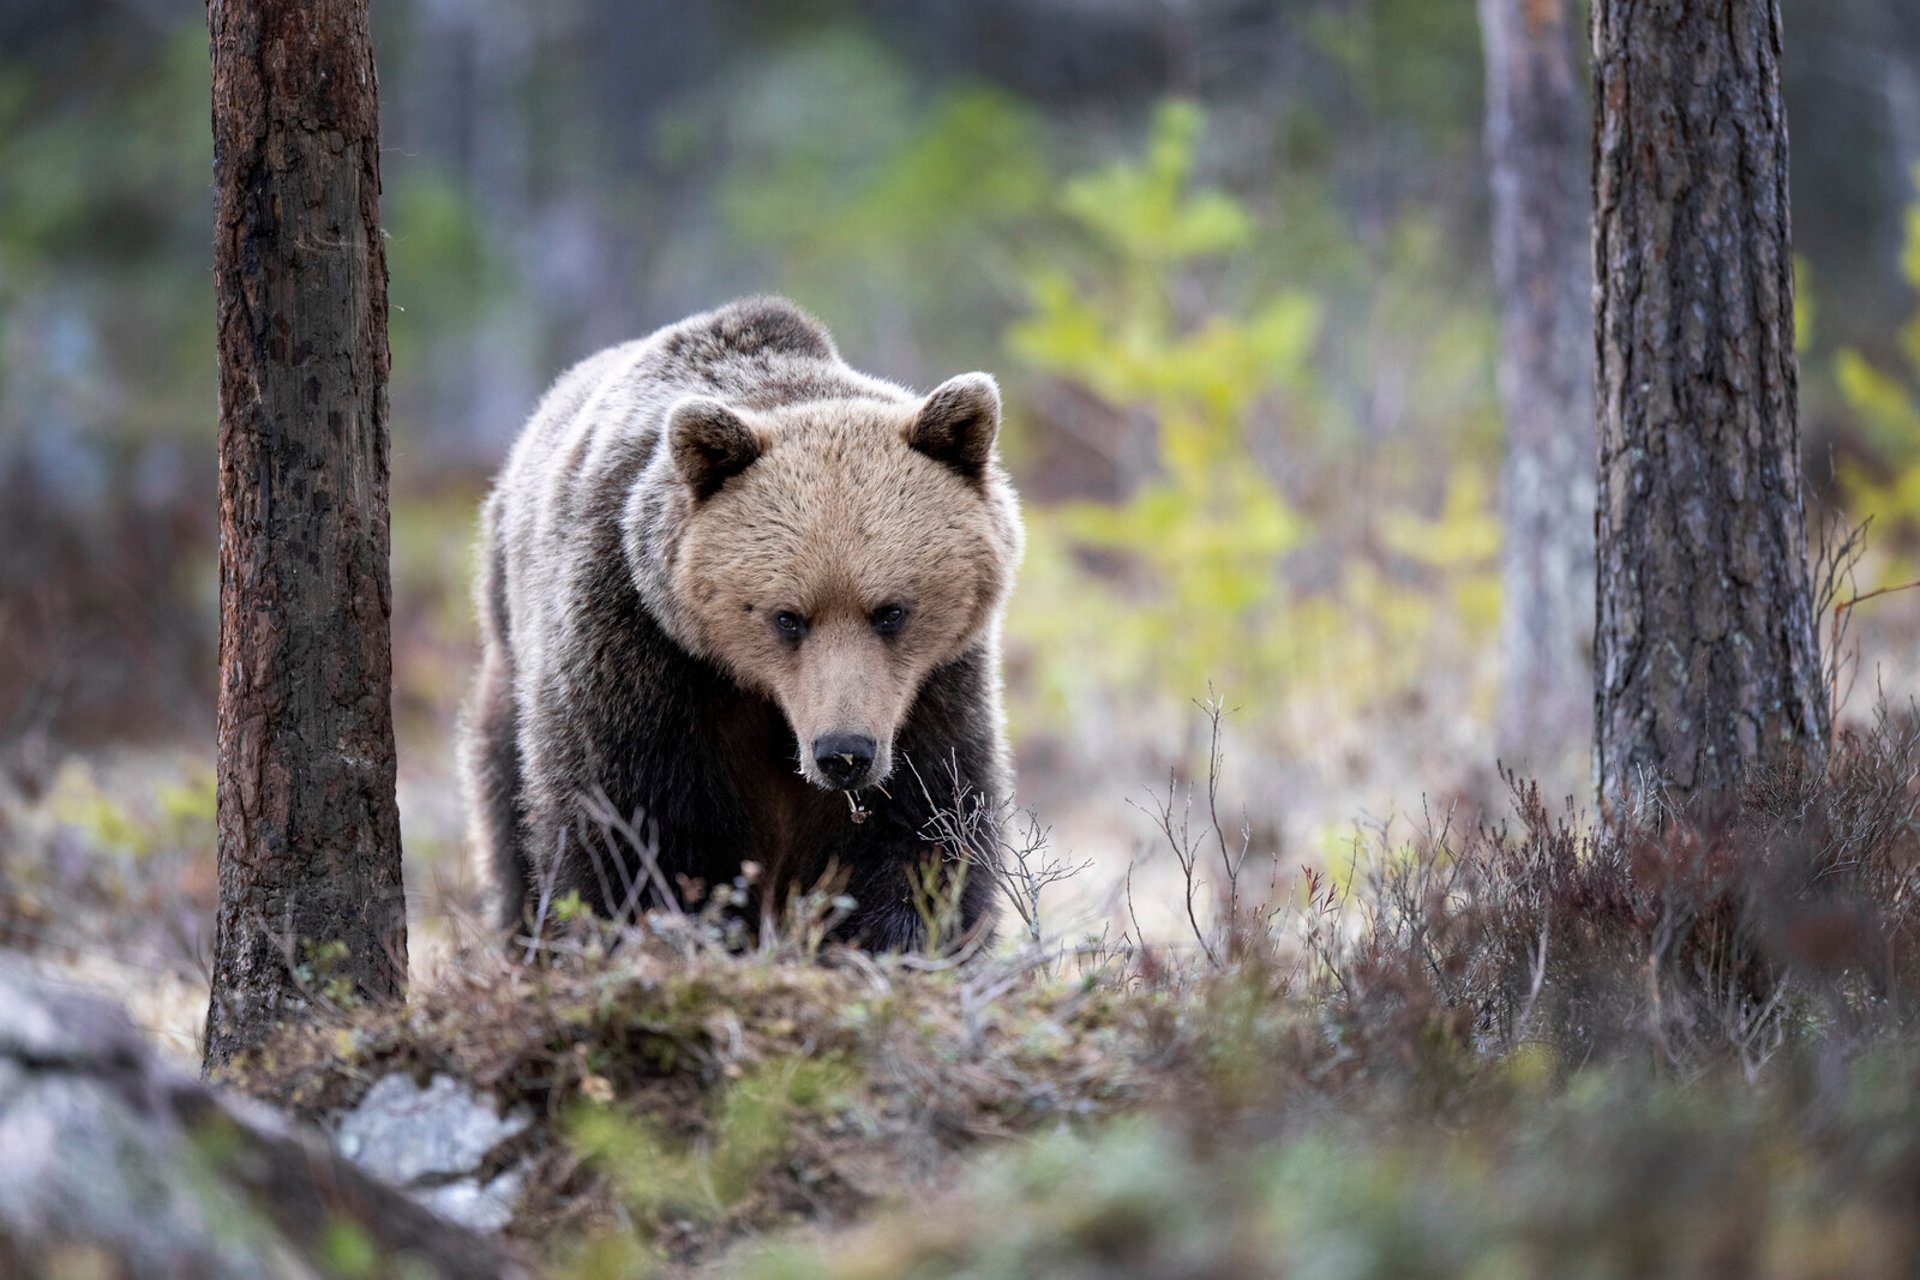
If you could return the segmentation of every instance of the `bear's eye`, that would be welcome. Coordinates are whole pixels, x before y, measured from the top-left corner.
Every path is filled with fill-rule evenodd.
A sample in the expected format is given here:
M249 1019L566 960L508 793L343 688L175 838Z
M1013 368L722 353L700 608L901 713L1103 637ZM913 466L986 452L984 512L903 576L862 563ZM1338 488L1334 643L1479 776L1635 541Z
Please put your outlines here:
M783 639L797 644L806 635L807 623L803 617L791 611L782 610L776 613L773 620L776 631Z
M874 610L870 616L871 625L879 635L890 636L898 634L905 622L907 612L904 606L897 604L888 604Z

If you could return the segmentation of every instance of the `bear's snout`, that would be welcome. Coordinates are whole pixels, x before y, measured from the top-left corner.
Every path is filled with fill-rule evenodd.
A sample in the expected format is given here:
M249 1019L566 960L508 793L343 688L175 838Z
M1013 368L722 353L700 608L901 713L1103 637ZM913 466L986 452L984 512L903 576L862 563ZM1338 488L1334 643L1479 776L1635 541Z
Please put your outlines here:
M812 744L813 760L820 773L834 788L846 790L857 788L868 778L877 753L877 743L872 737L858 733L835 731L818 736Z

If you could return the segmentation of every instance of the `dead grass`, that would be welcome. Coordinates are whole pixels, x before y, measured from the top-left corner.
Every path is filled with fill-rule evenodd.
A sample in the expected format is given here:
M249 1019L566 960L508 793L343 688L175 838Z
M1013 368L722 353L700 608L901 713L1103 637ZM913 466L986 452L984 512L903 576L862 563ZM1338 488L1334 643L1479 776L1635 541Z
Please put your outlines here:
M516 1230L535 1239L597 1234L630 1222L668 1257L689 1262L744 1233L795 1220L844 1221L900 1187L929 1185L955 1152L1045 1125L1148 1105L1157 1087L1151 994L1132 995L1117 977L1008 959L958 967L830 949L809 959L779 946L745 955L689 937L696 924L656 916L649 928L616 930L586 922L550 941L536 964L472 955L406 1008L348 1012L334 1025L284 1037L237 1076L243 1087L317 1120L350 1106L373 1080L395 1072L454 1075L537 1117L529 1136L499 1161L533 1155L538 1170ZM659 1183L658 1168L679 1169L677 1186Z

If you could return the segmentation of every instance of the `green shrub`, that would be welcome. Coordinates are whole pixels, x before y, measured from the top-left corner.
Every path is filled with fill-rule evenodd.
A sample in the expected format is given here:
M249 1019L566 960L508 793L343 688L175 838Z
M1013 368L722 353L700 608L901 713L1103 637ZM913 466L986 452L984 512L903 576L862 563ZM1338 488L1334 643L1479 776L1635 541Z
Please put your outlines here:
M1125 453L1124 423L1142 419L1151 427L1150 466L1119 499L1028 505L1029 551L1008 629L1036 672L1034 705L1016 704L1016 720L1073 724L1089 706L1114 703L1174 712L1194 690L1212 686L1269 712L1285 691L1307 686L1347 711L1391 699L1429 673L1435 641L1447 625L1485 639L1495 622L1497 529L1483 467L1457 463L1429 515L1424 494L1374 490L1330 520L1307 509L1275 480L1275 459L1293 452L1308 455L1292 476L1303 493L1318 480L1315 454L1338 434L1343 410L1322 381L1323 307L1317 294L1300 285L1262 288L1255 303L1237 304L1224 280L1255 273L1273 230L1258 223L1241 200L1193 182L1203 121L1197 107L1175 101L1157 112L1144 156L1066 182L1058 204L1079 232L1083 258L1028 269L1029 314L1009 330L1009 349L1024 367L1110 407L1105 448ZM1356 519L1369 536L1353 539Z
M1865 587L1888 586L1920 576L1920 564L1914 554L1920 543L1920 398L1915 389L1920 376L1920 310L1897 333L1895 343L1903 368L1894 372L1877 367L1855 348L1843 348L1836 357L1834 373L1844 400L1864 434L1865 456L1844 456L1838 464L1840 484L1853 520L1872 519L1877 550L1889 553L1881 561L1880 576ZM1920 204L1907 212L1905 248L1900 261L1901 274L1913 288L1920 291Z

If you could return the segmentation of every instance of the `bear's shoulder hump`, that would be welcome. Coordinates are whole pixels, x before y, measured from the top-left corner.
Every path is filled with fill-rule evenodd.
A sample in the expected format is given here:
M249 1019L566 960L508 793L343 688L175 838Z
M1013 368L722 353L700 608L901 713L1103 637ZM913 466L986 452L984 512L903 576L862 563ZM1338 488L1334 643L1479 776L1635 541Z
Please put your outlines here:
M747 356L776 352L833 360L838 359L837 350L823 325L787 299L771 294L738 300L710 313L709 332L717 347L730 354Z

